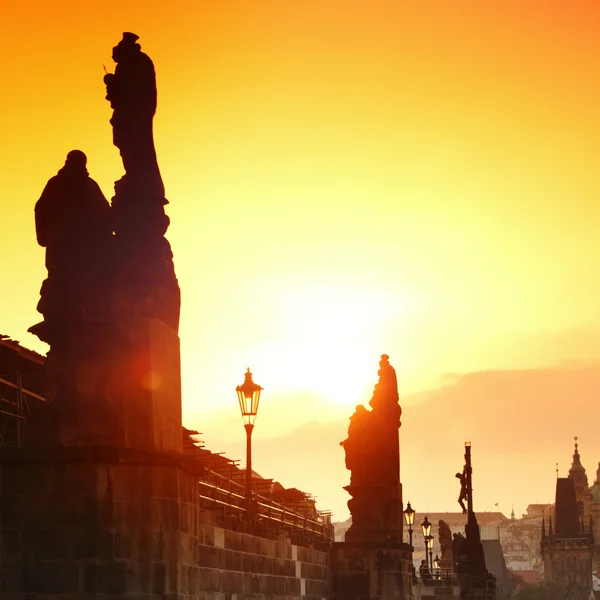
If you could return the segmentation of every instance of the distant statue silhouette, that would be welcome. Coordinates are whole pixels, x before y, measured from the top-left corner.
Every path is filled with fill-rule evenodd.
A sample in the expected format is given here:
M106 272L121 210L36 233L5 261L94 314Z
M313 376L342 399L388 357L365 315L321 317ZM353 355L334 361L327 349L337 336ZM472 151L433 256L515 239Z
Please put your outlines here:
M379 484L396 484L399 480L399 456L398 431L401 424L400 418L402 412L399 401L397 378L395 370L389 363L389 355L381 355L378 383L375 385L372 397L369 403L372 408L370 414L372 419L371 428L371 443L376 457L371 467L374 477Z
M467 514L467 508L464 503L465 500L468 499L468 491L467 478L466 467L462 473L456 473L455 477L459 479L461 486L460 495L459 493L458 502L461 507L463 514Z
M438 533L441 553L440 562L441 568L448 569L452 569L454 565L453 554L453 539L451 530L448 524L443 520L439 520L438 527Z
M356 540L377 539L386 540L399 539L401 528L399 520L401 513L401 506L399 468L399 443L398 434L401 413L395 369L389 364L389 356L383 354L380 361L379 378L370 401L371 411L359 404L350 419L347 438L339 444L345 449L346 468L350 470L350 485L345 488L351 496L348 504L352 517L352 525L346 534L346 541Z
M455 572L456 572L460 563L463 551L464 545L466 540L462 533L454 533L452 543L452 551L454 567Z
M106 98L111 104L113 115L110 122L113 128L113 143L120 151L126 173L125 180L128 191L151 193L164 197L164 188L159 170L153 138L152 123L157 105L157 94L155 70L152 60L141 50L141 46L136 42L139 38L135 33L125 32L121 41L113 49L112 57L117 64L114 73L107 73L104 77L107 91Z
M109 205L97 183L89 177L86 167L87 159L85 154L77 149L68 153L65 164L56 175L49 180L35 206L35 221L38 244L46 248L46 266L49 274L42 287L38 310L45 318L60 316L100 316L108 310L102 300L106 295L107 279L107 261L112 231Z

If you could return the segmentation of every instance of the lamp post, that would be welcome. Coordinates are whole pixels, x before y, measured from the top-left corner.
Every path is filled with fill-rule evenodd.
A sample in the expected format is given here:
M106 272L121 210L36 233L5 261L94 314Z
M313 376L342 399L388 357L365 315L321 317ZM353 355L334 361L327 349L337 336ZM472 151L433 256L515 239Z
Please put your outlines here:
M437 554L436 555L436 556L434 560L433 559L434 568L437 570L441 569L440 568L440 560Z
M412 541L413 531L412 527L414 522L415 511L412 508L410 502L407 502L406 508L403 512L405 521L409 528L409 542L412 549Z
M432 553L434 542L434 536L430 535L428 536L427 537L427 548L429 552L429 564L431 569L433 569L433 562Z
M245 374L245 380L243 384L236 387L241 412L247 436L246 477L246 499L250 508L252 499L252 455L251 438L257 413L262 387L254 383L252 379L252 374L249 368Z
M429 563L428 558L428 540L430 536L431 524L428 520L427 514L421 524L421 527L424 539L425 545L425 559L427 563Z

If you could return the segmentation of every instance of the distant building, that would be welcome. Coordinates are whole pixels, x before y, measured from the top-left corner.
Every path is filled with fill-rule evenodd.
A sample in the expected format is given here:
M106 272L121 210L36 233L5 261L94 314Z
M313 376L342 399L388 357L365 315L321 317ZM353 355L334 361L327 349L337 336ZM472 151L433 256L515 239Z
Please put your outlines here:
M540 541L543 519L553 514L554 506L550 504L529 504L525 513L520 519L516 519L513 511L509 522L500 527L500 538L507 566L511 571L536 571L541 575L543 568L540 550Z
M593 535L589 523L585 524L583 517L584 505L582 501L582 489L577 487L583 479L573 477L570 470L569 477L557 479L556 488L555 515L554 522L550 516L547 533L543 522L542 531L541 551L544 565L544 582L561 587L566 600L588 600L592 586L592 559L594 551ZM576 468L572 473L582 474ZM577 461L579 459L576 446Z
M590 520L593 535L594 545L593 570L596 574L600 573L600 463L598 463L595 480L593 484L589 486L586 471L581 462L581 457L578 450L578 438L575 436L575 446L571 468L569 470L569 476L574 482L576 493L576 498L578 509L578 517L583 523L585 528L589 528Z
M486 566L488 570L496 579L496 598L500 599L507 598L513 590L513 586L506 564L505 558L502 547L498 538L482 539L482 544L484 552Z

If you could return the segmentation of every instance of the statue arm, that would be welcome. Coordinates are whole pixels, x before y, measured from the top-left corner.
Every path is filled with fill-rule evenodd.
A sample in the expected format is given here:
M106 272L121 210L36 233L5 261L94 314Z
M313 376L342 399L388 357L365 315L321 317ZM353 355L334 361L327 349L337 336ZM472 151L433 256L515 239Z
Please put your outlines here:
M48 205L52 196L53 180L51 179L46 185L40 197L35 206L35 219L36 235L38 243L41 247L46 247L48 242L47 233Z
M113 99L114 93L113 89L114 85L114 73L107 73L104 77L104 82L106 86L106 99L110 101Z

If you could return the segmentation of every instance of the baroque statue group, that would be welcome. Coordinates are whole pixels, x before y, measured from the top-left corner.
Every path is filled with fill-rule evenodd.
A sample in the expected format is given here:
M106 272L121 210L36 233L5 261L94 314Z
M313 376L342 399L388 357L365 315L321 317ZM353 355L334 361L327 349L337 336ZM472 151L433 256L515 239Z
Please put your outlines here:
M80 150L69 151L64 166L48 182L35 207L37 242L46 249L47 279L43 282L38 310L43 316L46 325L59 323L68 319L115 319L133 317L159 318L177 332L180 298L170 245L164 236L170 222L163 209L167 202L156 154L153 136L153 120L157 105L156 77L153 62L141 49L137 35L126 32L111 54L116 64L115 72L105 74L106 96L113 110L111 120L114 145L119 149L126 173L115 185L115 194L110 205L97 183L88 175L86 154ZM40 324L31 329L45 341L50 341L51 332Z

